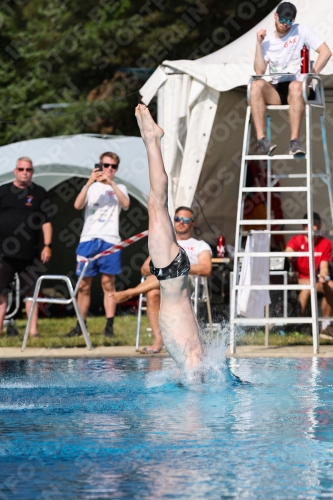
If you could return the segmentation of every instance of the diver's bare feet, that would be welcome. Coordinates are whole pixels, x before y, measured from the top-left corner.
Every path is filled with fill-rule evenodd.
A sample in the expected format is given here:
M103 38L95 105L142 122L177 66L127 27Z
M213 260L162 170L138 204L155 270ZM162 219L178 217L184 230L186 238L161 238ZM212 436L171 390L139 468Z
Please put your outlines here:
M135 116L136 116L141 135L145 143L153 141L159 140L163 137L164 133L161 127L158 126L152 118L148 108L142 104L138 104L135 110Z
M130 289L126 290L112 293L111 292L110 296L116 304L117 303L121 303L131 299L133 296L130 291Z

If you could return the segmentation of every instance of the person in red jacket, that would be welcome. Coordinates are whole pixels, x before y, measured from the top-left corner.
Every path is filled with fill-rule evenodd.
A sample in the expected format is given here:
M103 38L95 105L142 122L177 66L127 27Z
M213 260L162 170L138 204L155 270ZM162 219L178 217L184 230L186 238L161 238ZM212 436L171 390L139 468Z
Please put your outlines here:
M314 238L314 253L315 267L317 278L317 292L323 294L322 305L322 316L328 318L332 316L333 302L333 282L330 276L329 269L329 264L332 260L332 245L331 241L319 235ZM299 273L298 284L310 284L309 257L296 257L292 259L295 271ZM286 251L308 252L308 239L306 234L300 234L291 238L286 247ZM302 313L304 314L310 295L310 290L301 290L299 296L299 301ZM322 333L333 337L333 328L328 320L322 322ZM314 231L319 231L321 227L321 219L319 214L315 212L313 214L314 225L313 227ZM303 225L303 229L307 231L307 225ZM305 214L304 219L307 219L307 214Z

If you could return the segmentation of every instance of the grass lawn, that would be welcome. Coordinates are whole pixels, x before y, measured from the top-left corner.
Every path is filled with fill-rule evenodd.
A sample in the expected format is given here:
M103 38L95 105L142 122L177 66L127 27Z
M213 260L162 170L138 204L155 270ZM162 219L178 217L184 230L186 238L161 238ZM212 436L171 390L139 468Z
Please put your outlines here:
M34 339L28 338L27 347L85 347L86 345L83 336L67 338L63 336L70 331L76 324L76 317L69 318L39 319L39 330L40 338ZM114 327L115 337L110 339L103 335L105 324L105 317L96 317L88 318L87 322L88 328L93 346L120 346L124 345L135 346L137 317L133 315L126 315L115 317ZM0 336L0 347L21 347L26 324L26 320L15 320L15 325L20 335L17 337L6 337L4 333ZM151 345L153 341L151 332L147 332L148 320L144 315L141 322L140 345Z
M283 335L276 333L271 332L269 336L269 346L287 346L308 345L312 345L313 341L312 336L303 334L298 332L294 332ZM241 335L237 336L237 344L242 345L265 345L265 336L264 332L255 332L250 334L248 333ZM333 340L320 338L320 345L333 345Z
M87 322L92 344L95 346L120 346L124 345L135 346L137 318L135 315L125 315L121 316L116 316L114 324L115 338L109 339L103 335L105 321L105 317L89 317ZM68 338L63 336L75 326L76 320L75 316L70 318L39 319L39 332L41 337L37 339L28 339L27 347L85 347L85 342L83 336ZM269 345L276 346L312 345L312 337L296 332L284 334L270 332ZM8 337L3 333L0 337L0 347L20 347L22 343L26 321L23 319L15 321L15 326L19 332L19 337ZM251 333L247 332L237 336L237 345L264 345L264 332L257 332ZM151 332L147 332L148 322L147 317L143 314L141 324L140 345L151 345L153 341ZM320 339L321 345L332 345L333 339Z

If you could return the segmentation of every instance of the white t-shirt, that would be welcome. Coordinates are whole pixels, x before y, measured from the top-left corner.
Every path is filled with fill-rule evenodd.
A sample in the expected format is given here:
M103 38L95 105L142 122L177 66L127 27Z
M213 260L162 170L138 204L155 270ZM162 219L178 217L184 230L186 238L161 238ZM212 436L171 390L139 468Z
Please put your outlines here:
M191 265L198 264L199 262L199 254L204 251L208 250L212 256L211 248L206 242L202 240L198 240L194 238L190 238L186 240L177 240L178 245L182 247L186 252L188 256Z
M119 216L122 208L115 193L110 185L99 182L95 182L88 189L86 198L84 218L84 224L80 239L81 243L95 238L99 238L111 244L117 244L120 242L119 229ZM125 185L117 184L118 188L128 197L127 189Z
M269 71L272 78L272 83L276 83L284 81L291 81L295 80L302 81L301 68L301 51L304 45L316 51L324 41L313 31L307 26L298 24L294 24L286 35L282 38L277 38L273 32L268 32L262 43L262 49L264 60L269 62ZM273 77L274 73L290 73L297 76L291 76Z

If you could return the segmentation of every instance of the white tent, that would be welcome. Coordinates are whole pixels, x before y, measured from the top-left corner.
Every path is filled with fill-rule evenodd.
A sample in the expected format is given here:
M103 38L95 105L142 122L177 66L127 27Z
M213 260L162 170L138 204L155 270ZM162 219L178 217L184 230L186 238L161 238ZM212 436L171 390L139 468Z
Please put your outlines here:
M0 185L14 180L13 170L18 157L27 156L32 159L35 171L34 180L48 190L53 188L67 179L74 177L89 177L95 163L98 163L100 154L107 151L115 152L121 159L120 166L115 180L126 185L129 193L146 207L149 193L149 183L146 151L142 139L138 137L110 136L104 135L80 134L78 135L37 139L19 142L0 147Z
M170 211L180 205L195 206L199 202L201 206L197 224L205 231L202 237L213 244L215 238L204 219L208 219L215 233L224 232L229 243L233 243L234 238L240 162L246 105L246 88L250 75L254 74L253 66L256 37L256 32L260 29L274 30L274 10L254 28L231 44L207 56L197 60L164 61L142 88L141 93L143 102L148 104L154 96L158 95L158 122L164 129L163 155L169 179L169 189ZM318 0L315 4L307 0L294 0L298 11L297 22L306 24L318 33L333 50L333 14L331 0ZM278 145L277 154L283 154L289 145L288 116L280 111L278 116L273 118L272 132L274 140ZM333 62L331 59L323 71L323 79L326 91L327 112L326 116L328 140L333 136L333 113L332 89ZM330 218L328 204L327 188L317 179L314 185L314 206L328 226ZM293 197L282 196L282 205L285 215L301 217L306 210L304 197L296 193ZM322 171L323 159L320 139L316 123L312 131L316 141L314 149L314 171ZM274 162L273 167L277 171L287 171L287 164ZM315 60L317 54L310 52L310 59ZM296 169L302 168L298 161Z

